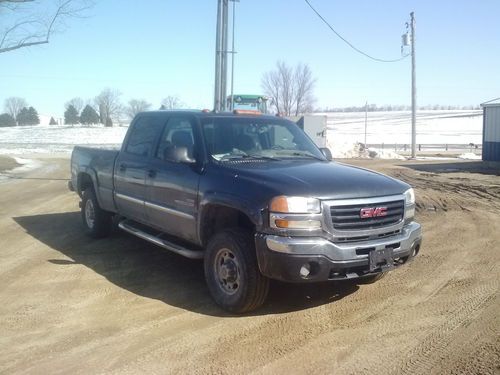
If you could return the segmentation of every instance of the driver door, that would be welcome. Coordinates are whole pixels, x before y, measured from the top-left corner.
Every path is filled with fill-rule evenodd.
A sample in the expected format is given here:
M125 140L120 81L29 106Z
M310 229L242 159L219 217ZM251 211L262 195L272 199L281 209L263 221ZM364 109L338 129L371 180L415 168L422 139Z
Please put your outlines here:
M147 217L151 224L166 233L191 241L196 240L196 221L198 202L198 188L200 176L197 164L191 164L168 160L169 149L173 147L187 147L189 158L196 159L196 146L194 129L195 119L188 115L175 115L170 117L163 131L155 154L150 163L150 168L147 174L147 188L146 209Z

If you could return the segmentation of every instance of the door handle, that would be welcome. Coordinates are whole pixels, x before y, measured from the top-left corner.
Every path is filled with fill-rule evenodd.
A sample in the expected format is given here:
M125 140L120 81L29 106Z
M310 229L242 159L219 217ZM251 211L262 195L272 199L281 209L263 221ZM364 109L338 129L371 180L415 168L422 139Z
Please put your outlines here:
M121 172L125 172L127 168L127 165L123 163L121 165L120 163L119 169Z
M151 168L148 172L148 176L151 178L155 178L157 174L157 171L152 169Z

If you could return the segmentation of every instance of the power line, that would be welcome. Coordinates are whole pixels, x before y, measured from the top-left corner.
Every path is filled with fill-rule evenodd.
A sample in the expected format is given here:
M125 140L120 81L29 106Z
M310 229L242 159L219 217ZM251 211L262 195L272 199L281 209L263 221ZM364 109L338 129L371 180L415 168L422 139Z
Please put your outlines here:
M409 54L407 54L401 57L402 58L388 60L386 59L380 59L372 56L364 52L356 47L336 31L324 17L310 4L309 0L304 0L307 4L318 17L330 28L332 32L349 46L357 52L375 61L380 62L389 63L396 62L400 61L409 56Z

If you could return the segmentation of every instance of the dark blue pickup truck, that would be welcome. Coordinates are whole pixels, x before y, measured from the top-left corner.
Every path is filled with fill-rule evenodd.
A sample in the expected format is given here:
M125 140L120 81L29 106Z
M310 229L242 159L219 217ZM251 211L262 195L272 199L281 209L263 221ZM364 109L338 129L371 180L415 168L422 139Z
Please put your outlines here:
M419 252L422 237L420 225L414 221L415 201L413 189L407 184L379 173L334 162L328 149L319 149L295 123L282 118L246 113L217 113L201 111L152 111L138 114L130 126L120 151L75 147L72 155L70 188L80 195L83 222L87 233L97 238L109 235L114 221L123 230L183 256L203 260L207 284L215 302L228 311L240 313L256 309L264 303L271 279L293 282L315 282L358 278L375 279L385 272L405 263Z

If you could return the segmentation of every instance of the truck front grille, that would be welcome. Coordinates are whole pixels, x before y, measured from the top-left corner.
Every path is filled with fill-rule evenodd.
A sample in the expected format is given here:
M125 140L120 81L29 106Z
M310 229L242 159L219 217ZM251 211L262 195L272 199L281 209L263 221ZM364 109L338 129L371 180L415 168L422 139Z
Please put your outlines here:
M339 230L365 230L381 228L399 223L403 219L404 211L404 200L397 200L373 204L373 203L364 204L344 205L331 206L330 210L333 228ZM379 207L386 207L386 215L368 218L361 218L360 214L362 209L367 208L376 208Z

